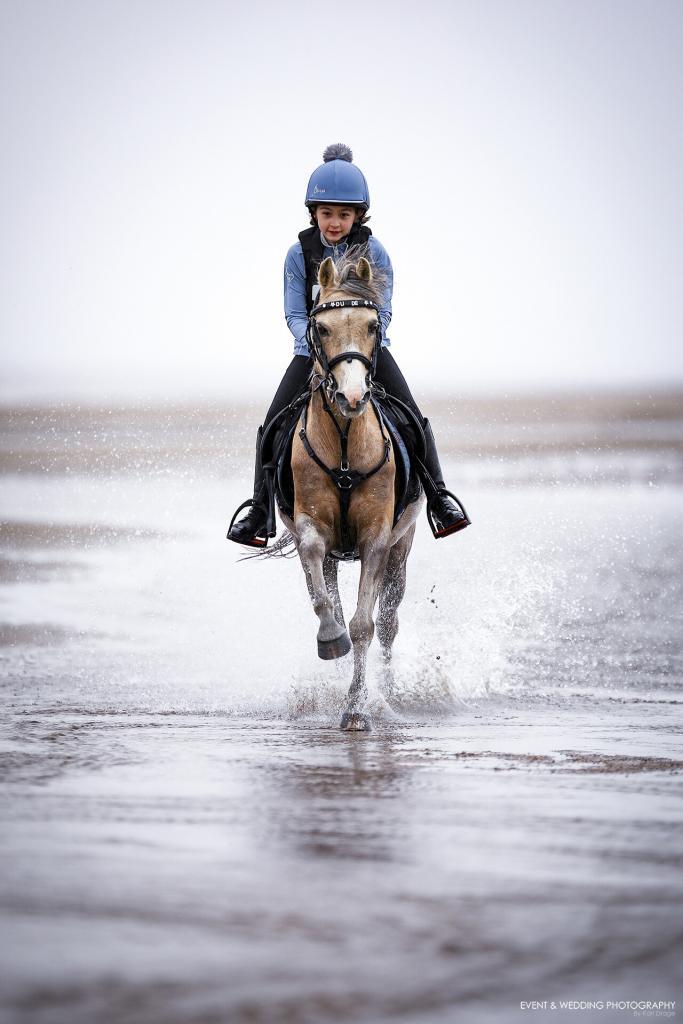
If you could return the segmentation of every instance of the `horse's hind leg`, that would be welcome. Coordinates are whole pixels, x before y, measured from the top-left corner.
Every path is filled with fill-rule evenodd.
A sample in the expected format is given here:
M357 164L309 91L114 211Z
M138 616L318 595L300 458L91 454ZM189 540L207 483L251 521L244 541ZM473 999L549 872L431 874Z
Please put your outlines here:
M405 594L407 561L415 533L415 524L393 547L390 552L380 590L379 601L379 613L377 619L377 634L382 649L384 685L385 696L391 697L394 686L394 679L391 664L393 644L399 629L398 608Z
M320 621L317 637L319 658L327 660L341 657L351 650L351 642L344 625L337 620L335 613L335 601L330 595L326 582L323 567L326 546L324 537L311 521L301 523L297 520L297 531L299 538L298 550L305 574L314 609Z

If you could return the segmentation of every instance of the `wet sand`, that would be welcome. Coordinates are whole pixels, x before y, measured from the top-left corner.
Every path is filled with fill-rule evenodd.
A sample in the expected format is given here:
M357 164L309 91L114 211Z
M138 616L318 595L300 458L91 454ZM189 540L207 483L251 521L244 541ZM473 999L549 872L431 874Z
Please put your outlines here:
M19 1024L209 1024L215 1022L503 1022L530 1019L613 1021L633 1018L634 1008L608 1008L608 1001L676 1001L681 1011L680 961L683 935L683 745L681 741L683 407L678 395L441 404L436 413L450 472L476 523L469 531L437 546L423 523L415 547L396 654L397 697L387 706L376 660L372 665L372 734L339 734L338 717L350 673L348 658L327 666L315 658L315 624L297 562L238 563L239 551L223 540L229 509L244 498L252 424L244 410L5 410L2 438L3 492L0 658L2 804L0 903L2 918L1 1020ZM357 577L349 566L341 588L348 607ZM561 1001L593 1001L593 1008L561 1008ZM547 1001L547 1009L521 1009L531 1000Z

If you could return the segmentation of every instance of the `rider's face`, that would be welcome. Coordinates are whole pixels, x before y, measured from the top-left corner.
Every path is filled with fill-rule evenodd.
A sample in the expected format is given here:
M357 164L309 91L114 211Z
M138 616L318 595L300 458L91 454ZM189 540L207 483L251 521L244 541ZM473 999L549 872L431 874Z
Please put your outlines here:
M352 207L332 205L318 205L315 211L315 216L319 228L329 241L336 243L343 239L350 232L356 217L356 210Z

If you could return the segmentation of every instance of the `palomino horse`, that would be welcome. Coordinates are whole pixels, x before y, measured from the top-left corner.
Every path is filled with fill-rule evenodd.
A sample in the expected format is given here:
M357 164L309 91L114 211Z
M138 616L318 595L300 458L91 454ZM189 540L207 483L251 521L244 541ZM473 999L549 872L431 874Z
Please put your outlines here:
M423 498L409 505L394 527L395 459L382 416L372 397L372 376L381 336L379 313L382 284L366 259L347 255L335 261L328 257L319 268L320 296L310 319L309 338L314 358L311 398L294 435L291 459L295 497L293 518L280 514L297 548L318 622L318 656L325 659L342 657L354 646L354 670L341 729L367 731L371 723L363 711L368 693L365 680L367 653L375 631L373 612L379 598L377 631L388 672L392 648L398 629L397 609L405 593L406 567ZM337 585L337 560L332 554L352 551L361 563L357 607L346 631Z

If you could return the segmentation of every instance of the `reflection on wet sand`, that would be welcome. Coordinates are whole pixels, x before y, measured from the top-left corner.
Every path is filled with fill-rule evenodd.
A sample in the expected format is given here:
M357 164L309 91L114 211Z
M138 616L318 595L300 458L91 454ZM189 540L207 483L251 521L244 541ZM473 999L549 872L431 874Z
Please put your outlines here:
M4 557L0 556L0 584L21 583L43 583L51 580L63 578L69 579L74 574L87 571L87 566L78 560L54 559L41 559L37 561Z
M510 1019L531 985L567 994L578 984L583 994L646 985L671 993L681 905L680 869L668 839L680 825L681 776L670 779L673 758L644 775L623 762L619 773L554 773L548 762L560 736L552 710L519 711L511 721L508 707L494 705L484 717L469 712L450 725L382 727L366 738L295 722L264 722L195 716L97 716L68 721L57 713L22 716L17 723L15 760L6 763L5 874L0 898L13 938L7 1006L24 1016L61 1007L72 1021L119 1020L120 1006L133 1006L133 1022L218 1020L229 1006L229 1020L291 1020L446 1019L456 1006L471 1020ZM626 712L610 723L615 743L647 744L647 727L636 737ZM508 752L522 741L528 753L516 769ZM9 855L14 848L23 850L21 863Z
M46 548L69 549L73 548L82 549L92 546L107 546L113 544L129 543L133 541L148 542L159 538L164 535L157 530L141 527L128 527L97 523L45 523L37 520L27 521L5 520L0 525L0 546L11 549L38 550Z
M397 855L398 831L404 827L399 814L395 818L388 812L388 804L401 800L410 784L410 774L397 755L397 748L401 742L400 733L391 731L359 743L352 737L346 742L332 731L327 735L303 729L299 737L301 745L300 758L293 763L276 764L265 774L263 784L273 788L268 800L269 816L266 826L268 834L306 858L334 857L383 861L390 861ZM377 812L381 801L382 813ZM311 814L312 805L317 809Z

